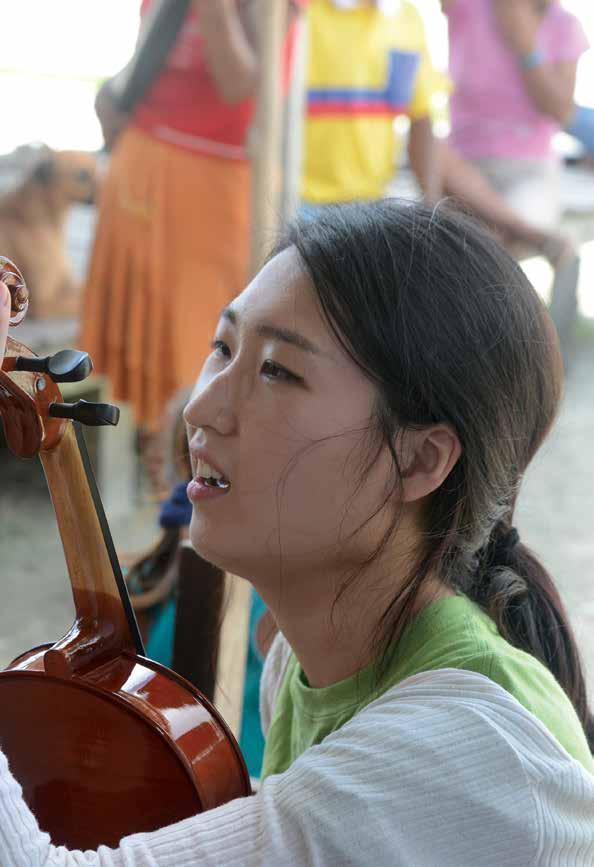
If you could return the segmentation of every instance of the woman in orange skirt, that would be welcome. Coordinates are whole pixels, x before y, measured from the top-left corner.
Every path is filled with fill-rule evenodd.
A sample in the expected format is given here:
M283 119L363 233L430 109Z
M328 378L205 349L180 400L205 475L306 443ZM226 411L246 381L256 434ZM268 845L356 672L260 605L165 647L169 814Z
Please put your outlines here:
M115 151L102 195L101 210L85 300L82 343L94 360L95 368L109 377L115 398L131 402L137 423L150 431L159 429L168 399L181 387L191 385L199 369L222 307L243 287L248 271L249 237L249 164L191 153L156 141L133 127L125 132Z
M194 0L162 72L134 111L115 147L101 198L100 215L85 297L81 343L92 356L96 370L110 377L114 398L131 402L138 426L149 436L160 429L165 404L178 389L191 385L207 352L221 308L245 285L248 274L250 193L250 170L244 143L253 115L258 66L254 0ZM141 14L145 15L154 0L143 0Z

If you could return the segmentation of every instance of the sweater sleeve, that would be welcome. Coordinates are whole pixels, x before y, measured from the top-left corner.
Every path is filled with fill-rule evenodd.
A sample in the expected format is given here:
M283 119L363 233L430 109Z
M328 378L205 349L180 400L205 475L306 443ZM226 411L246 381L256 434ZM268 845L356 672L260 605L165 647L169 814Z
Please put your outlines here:
M202 865L245 867L309 865L316 867L345 867L372 864L376 867L501 867L588 865L594 863L592 830L594 779L566 754L541 725L506 692L486 678L470 672L443 670L414 676L391 690L318 745L305 752L284 774L267 778L257 796L243 799L153 833L125 837L117 851L102 848L96 853L76 853L53 847L22 800L18 784L10 776L4 758L0 765L0 864L15 867L175 867Z

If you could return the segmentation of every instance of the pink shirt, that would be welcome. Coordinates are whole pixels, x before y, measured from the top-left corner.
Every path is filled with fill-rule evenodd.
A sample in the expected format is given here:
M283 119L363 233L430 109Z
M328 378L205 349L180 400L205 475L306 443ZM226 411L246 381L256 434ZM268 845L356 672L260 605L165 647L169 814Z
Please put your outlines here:
M456 0L449 14L450 73L455 89L451 100L452 144L467 158L493 157L542 159L552 155L551 139L560 127L553 119L539 112L532 102L525 88L519 60L499 36L493 12L493 0ZM589 45L581 25L575 17L553 2L544 16L538 38L538 47L546 63L576 61Z

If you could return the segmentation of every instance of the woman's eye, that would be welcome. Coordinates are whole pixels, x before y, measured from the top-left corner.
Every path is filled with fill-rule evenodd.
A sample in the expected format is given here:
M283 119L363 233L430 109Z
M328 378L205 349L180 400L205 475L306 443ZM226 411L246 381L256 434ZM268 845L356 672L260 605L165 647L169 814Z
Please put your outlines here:
M269 379L273 380L289 382L303 382L302 378L292 373L283 367L270 360L266 360L263 364L261 370L262 374Z
M231 353L228 345L224 341L220 340L214 340L211 345L214 354L222 358L230 358Z

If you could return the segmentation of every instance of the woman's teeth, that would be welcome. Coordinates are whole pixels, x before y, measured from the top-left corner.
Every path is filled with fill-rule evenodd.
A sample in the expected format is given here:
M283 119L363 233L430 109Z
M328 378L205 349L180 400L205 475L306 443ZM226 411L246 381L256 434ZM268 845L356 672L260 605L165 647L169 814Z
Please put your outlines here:
M204 481L205 485L209 487L216 487L226 489L230 488L230 482L226 479L216 470L203 460L198 459L196 463L196 477Z
M217 479L213 477L203 477L204 484L208 487L214 487L224 489L228 489L231 484L223 479Z

